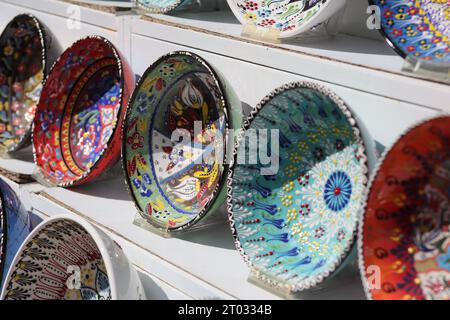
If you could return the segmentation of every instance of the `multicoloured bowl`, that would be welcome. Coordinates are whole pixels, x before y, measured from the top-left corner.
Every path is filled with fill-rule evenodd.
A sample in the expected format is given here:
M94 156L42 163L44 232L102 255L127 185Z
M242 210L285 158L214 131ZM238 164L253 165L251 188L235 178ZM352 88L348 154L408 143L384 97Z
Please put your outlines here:
M284 0L271 1L261 0L227 0L230 7L237 18L243 25L251 24L258 27L271 28L279 32L279 38L286 38L293 37L314 27L326 21L344 7L346 0Z
M1 296L3 300L129 300L146 299L138 274L124 254L121 248L102 231L80 218L73 216L57 216L49 219L37 226L26 239L15 258L9 271L6 280Z
M194 2L191 0L136 0L137 6L143 9L152 13L168 13L176 9L180 9L189 5Z
M199 56L188 52L175 52L159 59L145 72L131 98L123 130L123 165L130 192L142 216L151 226L168 231L182 231L196 223L208 213L217 209L227 196L225 182L228 170L227 158L228 142L227 130L240 127L242 120L242 112L241 103L230 86L226 81L215 69Z
M89 181L100 175L117 162L120 156L121 136L120 130L126 110L126 106L134 84L134 75L124 58L108 40L97 36L90 36L77 42L64 52L54 65L44 85L34 122L33 140L35 153L35 161L46 181L54 185L61 186L78 185Z
M51 62L49 52L52 41L42 24L34 16L27 14L22 14L15 17L5 28L0 38L0 148L8 152L15 152L30 143L31 129L37 105L42 88L42 83L47 73L48 66Z
M413 57L411 58L440 63L450 63L450 5L447 0L426 0L422 1L410 0L369 0L369 4L378 6L381 11L381 32L387 42L398 54L404 58Z
M365 213L360 224L359 250L360 268L367 297L374 300L391 299L450 299L450 204L450 116L442 115L421 123L404 133L394 145L385 154L372 178L368 192Z
M348 256L354 246L357 227L370 167L375 163L374 144L361 122L357 120L343 100L329 90L315 83L301 82L286 85L273 91L255 108L244 125L244 130L238 139L234 154L234 164L228 179L228 203L229 217L237 248L251 267L259 280L277 290L287 290L294 292L310 289L334 274ZM272 155L272 169L261 157L261 152ZM255 154L259 154L259 161L249 161ZM244 143L246 138L252 143Z
M0 210L0 292L4 281L4 280L13 260L21 245L32 229L29 213L25 209L15 193L11 188L4 180L0 179L0 199L1 203Z

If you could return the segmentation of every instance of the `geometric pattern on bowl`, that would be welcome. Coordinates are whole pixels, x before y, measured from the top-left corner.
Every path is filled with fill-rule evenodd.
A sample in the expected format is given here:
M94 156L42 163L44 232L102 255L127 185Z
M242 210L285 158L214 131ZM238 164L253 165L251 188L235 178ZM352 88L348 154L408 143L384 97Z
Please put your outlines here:
M327 89L314 83L301 82L286 85L269 94L253 111L244 126L246 130L278 130L279 149L271 152L279 155L279 170L271 171L271 175L261 175L261 168L267 167L259 161L255 164L245 164L239 160L253 150L243 139L242 135L238 138L239 146L235 150L235 163L228 181L229 190L228 203L231 224L238 248L260 279L275 287L285 287L294 292L308 289L325 280L342 264L353 247L362 203L362 198L368 178L367 157L364 143L355 119L343 101ZM259 149L260 143L252 138L252 145Z
M138 7L142 8L150 12L155 13L168 13L176 9L180 9L191 4L194 1L190 0L137 0L137 3Z
M450 217L450 116L443 115L423 122L405 132L384 156L372 178L369 186L365 211L360 226L359 250L360 270L368 298L377 300L410 299L450 300L450 233L449 229Z
M16 17L6 26L0 38L0 146L9 152L15 151L30 143L31 128L36 108L42 88L42 83L44 79L47 65L47 54L48 40L45 36L43 27L35 17L27 14L23 14Z
M88 182L107 170L120 158L120 130L125 113L130 91L134 84L134 77L127 63L108 40L95 36L91 36L78 41L65 51L52 68L44 86L34 122L34 129L33 140L35 152L35 160L45 180L55 185L62 186L68 186Z
M318 25L330 18L344 6L346 0L306 0L288 1L284 0L278 1L246 0L227 0L230 7L235 15L241 23L245 25L250 24L258 27L271 28L279 32L279 38L285 38L292 37L309 30L313 27Z
M214 211L226 197L226 182L227 167L225 166L227 145L225 133L228 128L232 128L231 123L240 126L241 111L232 112L233 108L240 105L229 85L225 85L224 80L209 64L197 55L187 52L175 52L159 59L145 72L131 98L123 129L123 165L130 192L143 218L154 227L170 231L181 231L196 223L208 213ZM174 134L183 134L183 140L179 140Z
M412 57L417 59L441 63L450 62L450 6L447 0L369 0L370 5L377 5L381 10L381 32L388 44L403 58Z

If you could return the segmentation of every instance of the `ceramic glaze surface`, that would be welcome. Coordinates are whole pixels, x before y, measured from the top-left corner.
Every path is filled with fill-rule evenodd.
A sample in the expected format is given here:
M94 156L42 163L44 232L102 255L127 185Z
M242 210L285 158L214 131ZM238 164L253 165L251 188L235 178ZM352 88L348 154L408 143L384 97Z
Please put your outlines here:
M137 4L141 7L142 7L156 13L165 13L184 6L188 5L192 3L192 0L137 0Z
M7 25L0 38L0 145L8 151L15 151L29 141L29 136L41 90L45 71L44 61L45 57L44 39L38 22L34 17L27 15L20 15L15 18Z
M29 215L21 203L12 189L2 180L0 180L0 195L1 199L0 216L0 291L4 280L13 260L21 245L31 230L31 224Z
M197 218L213 203L224 173L225 131L228 126L228 116L221 87L211 69L199 57L185 53L177 53L164 57L146 71L131 100L124 130L124 163L131 191L144 218L156 226L171 229L182 227Z
M381 17L382 29L385 35L396 50L404 57L412 57L424 60L438 62L450 62L450 3L446 0L370 0L369 2L380 7L381 11Z
M92 179L117 160L120 150L119 144L120 134L116 129L120 126L125 109L123 105L127 99L132 75L125 63L123 65L118 54L109 42L101 38L91 37L77 42L62 55L53 68L45 84L35 119L34 136L34 144L36 152L36 163L40 167L45 179L52 183L59 185L67 185L79 183L83 180Z
M370 188L365 214L363 219L360 242L360 260L363 276L369 298L378 300L385 299L424 299L437 300L450 299L450 234L449 230L450 212L450 117L444 116L423 123L410 130L386 153ZM377 266L381 272L380 288L371 286L374 278L369 266Z
M287 285L294 291L299 291L321 281L334 271L346 256L353 243L367 178L367 168L365 162L364 146L357 130L343 111L344 102L331 99L327 90L309 84L284 88L265 99L245 130L279 130L279 170L272 175L261 175L262 164L244 164L236 163L229 181L229 204L230 216L239 248L254 268L277 283ZM236 160L248 154L251 146L241 140Z
M14 271L8 283L4 294L6 300L111 300L111 291L108 277L102 256L93 238L79 225L69 221L61 220L50 224L28 241L26 246L20 254L20 258L13 267ZM77 266L80 271L80 278L72 283L67 270L71 266Z

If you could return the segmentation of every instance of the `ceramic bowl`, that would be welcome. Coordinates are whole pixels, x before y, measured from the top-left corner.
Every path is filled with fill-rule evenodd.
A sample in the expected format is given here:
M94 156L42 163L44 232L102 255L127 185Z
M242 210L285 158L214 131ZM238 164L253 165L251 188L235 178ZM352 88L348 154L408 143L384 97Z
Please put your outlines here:
M0 290L14 257L18 251L20 246L31 231L32 226L31 225L29 213L25 209L15 193L11 188L4 180L0 179L0 199L1 203L0 210Z
M43 26L34 16L27 14L22 14L15 17L6 27L0 37L0 147L8 152L16 151L30 143L31 129L37 105L42 88L42 83L46 75L46 71L51 59L49 52L52 41Z
M372 178L368 192L365 213L360 224L359 251L360 269L368 298L377 300L388 299L450 299L450 227L450 116L442 115L421 123L404 133L392 147L385 153Z
M378 6L381 11L381 32L387 42L398 54L404 58L413 57L411 58L441 63L450 63L450 34L449 5L448 1L435 1L429 0L423 1L401 0L369 0L369 4Z
M141 8L152 13L168 13L174 10L183 8L193 3L193 0L137 0L136 2L139 8Z
M26 239L15 258L8 273L2 293L2 300L129 300L146 299L138 274L126 257L119 245L110 238L102 231L82 219L75 216L56 216L45 221L35 228Z
M123 57L108 40L97 36L90 36L77 42L64 52L54 65L45 83L38 106L34 124L33 139L35 154L35 161L44 179L53 185L62 186L78 185L90 181L115 164L120 156L121 140L120 130L129 96L134 84L134 75Z
M260 0L227 0L230 7L235 15L241 23L245 25L250 24L259 27L272 28L279 32L279 38L287 38L295 36L312 28L326 21L343 8L346 2L345 0L295 0L297 1L287 0L270 1Z
M240 128L242 119L241 103L226 80L215 69L199 56L188 52L175 52L159 59L145 72L131 98L123 131L123 165L130 192L142 216L152 226L169 231L182 231L196 223L209 212L212 212L226 200L226 177L228 170L227 160L228 142L227 129Z
M253 111L245 123L234 152L234 164L228 179L228 207L231 225L237 247L260 281L277 289L296 292L312 288L334 274L348 256L354 245L358 221L369 172L368 166L372 166L375 160L373 143L361 123L338 96L320 85L307 82L289 84L277 89L266 97ZM261 155L272 154L271 166ZM250 160L253 154L254 161Z

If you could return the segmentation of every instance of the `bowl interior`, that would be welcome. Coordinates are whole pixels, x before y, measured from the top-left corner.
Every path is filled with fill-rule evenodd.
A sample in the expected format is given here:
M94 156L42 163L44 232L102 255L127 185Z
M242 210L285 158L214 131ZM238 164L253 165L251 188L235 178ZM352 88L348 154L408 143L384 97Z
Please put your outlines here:
M377 268L380 278L377 286L373 285L368 291L373 299L450 299L450 233L449 229L450 215L450 117L443 117L426 122L416 127L403 136L386 155L374 180L369 194L363 227L362 248L362 257L366 280L370 282L375 281L373 265Z
M224 159L225 151L224 134L227 127L228 117L222 93L214 75L204 63L196 57L188 54L177 53L163 58L148 70L137 89L131 102L124 132L124 148L127 173L131 191L145 218L156 226L172 229L182 227L195 219L210 206L221 183L224 170Z
M265 102L248 126L245 142L241 140L232 179L231 199L230 208L235 225L235 235L242 249L254 268L279 282L300 290L302 286L311 281L320 282L321 277L325 277L339 265L354 242L354 235L361 206L361 199L367 179L365 162L361 157L365 151L361 139L338 104L326 94L312 88L294 87L275 94ZM262 155L271 155L271 165L267 164ZM269 138L265 140L265 131Z
M4 296L6 300L88 300L111 299L111 289L105 264L97 244L90 234L78 223L68 220L56 220L45 225L29 239L20 252L5 286Z
M115 130L122 101L122 90L123 80L121 76L121 67L116 53L110 44L100 38L88 38L75 43L72 47L65 51L53 68L44 87L38 108L35 122L34 139L36 154L36 161L46 178L57 184L75 182L89 173L104 153Z
M42 86L42 81L44 77L44 51L40 28L37 22L33 17L26 15L20 15L13 19L7 26L0 38L0 145L10 151L14 151L21 147L29 137L31 127Z

